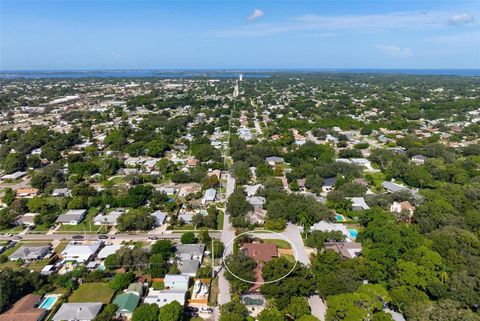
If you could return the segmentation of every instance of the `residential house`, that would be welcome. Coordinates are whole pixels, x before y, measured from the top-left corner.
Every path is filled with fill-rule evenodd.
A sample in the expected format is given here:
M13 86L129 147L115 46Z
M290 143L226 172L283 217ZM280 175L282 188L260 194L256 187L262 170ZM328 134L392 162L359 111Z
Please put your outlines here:
M350 199L352 203L352 209L355 211L366 210L370 209L370 208L365 201L366 200L362 197L352 197L348 199Z
M262 208L266 201L267 200L263 197L259 196L255 196L247 198L247 202L251 204L254 208Z
M198 184L189 184L180 188L179 195L180 197L184 197L190 194L196 193L201 191L201 186Z
M334 251L342 255L343 257L348 258L354 258L360 255L360 254L362 250L362 246L360 243L352 242L325 242L324 244L324 248L328 250L329 249Z
M177 258L183 261L186 260L199 260L200 264L202 262L205 249L205 245L203 244L181 244L175 246L175 254Z
M14 253L9 256L9 260L14 261L21 259L21 260L28 261L42 260L49 252L50 250L50 246L21 246L21 247L14 252Z
M385 181L381 183L381 185L382 187L388 191L386 192L392 193L405 190L409 190L409 188L405 186L389 181Z
M39 215L39 213L26 213L26 214L18 216L16 219L17 224L19 224L27 226L34 226L35 224L34 219L35 221L35 217Z
M156 190L162 193L169 195L174 195L176 193L176 189L173 187L159 187L157 188L156 189Z
M216 198L216 190L212 188L206 190L204 195L202 199L202 203L205 204L210 202L214 202Z
M254 259L257 263L257 264L254 270L256 283L249 289L249 292L260 292L261 285L264 281L262 274L263 264L269 261L273 258L279 257L277 246L271 243L244 243L242 249L248 256Z
M192 223L194 214L192 213L183 213L178 215L178 220L182 220L185 224L189 224Z
M125 213L125 209L121 208L119 208L109 213L103 214L101 213L94 217L94 225L103 225L116 226L118 221L118 218Z
M285 161L282 157L272 156L268 157L267 156L265 160L270 166L274 167L277 163L284 163Z
M165 289L170 290L183 291L187 291L189 287L189 277L184 275L178 275L167 274L164 278L164 283Z
M415 165L420 165L424 164L427 159L428 158L423 155L413 155L411 159L413 163L417 164Z
M118 295L114 298L113 303L119 307L116 312L117 316L125 317L130 319L135 309L139 303L140 299L143 294L143 285L140 283L132 283L124 292Z
M249 211L251 212L247 213L247 217L252 224L264 224L267 212L267 210L266 210L261 207L254 207L253 211Z
M70 197L72 192L70 189L66 188L58 188L53 190L52 195L54 197Z
M4 176L0 177L0 181L15 180L17 180L25 176L27 172L19 171L11 174L3 175Z
M100 260L104 260L110 255L114 254L123 247L126 245L116 244L110 244L112 245L107 245L100 250L97 256L98 259ZM133 249L134 246L132 245L127 246Z
M199 260L183 260L182 263L181 268L180 270L182 275L190 277L195 277L198 270L200 266L200 264Z
M415 208L409 201L397 202L395 201L390 207L390 211L396 213L400 213L403 211L404 211L408 212L410 217L413 216L413 215Z
M103 304L100 302L84 302L80 303L64 303L59 309L52 319L54 321L89 321L94 319L100 311Z
M78 263L85 263L92 259L96 255L100 248L102 242L88 243L81 243L71 242L61 253L62 258L66 261L74 261Z
M13 306L8 310L0 314L0 321L42 321L46 314L46 309L36 307L40 302L41 297L36 294L29 294L22 297L22 298L15 302Z
M157 304L160 308L172 302L176 301L183 306L185 305L186 290L155 290L151 287L147 296L145 297L144 302L146 304Z
M191 158L187 160L186 165L187 167L191 168L196 167L199 161L198 160L194 158Z
M263 187L263 185L259 184L255 184L257 185L245 185L243 186L244 190L247 195L247 197L251 197L255 196L259 188Z
M161 226L165 223L167 216L167 214L159 210L156 211L150 214L156 218L156 224L157 226Z
M39 190L35 188L20 188L16 190L16 197L19 198L32 198L39 194Z
M333 190L337 181L337 178L335 177L325 178L322 188L322 192L325 194L329 193L332 189Z
M321 221L316 223L310 228L312 231L315 230L327 232L335 231L339 231L343 233L346 237L348 241L352 238L348 229L345 225L336 223L332 223L325 221Z
M271 260L271 259L279 256L278 254L277 245L270 243L243 243L243 248L248 256L252 258L256 261L265 263Z
M76 225L80 223L84 218L86 214L87 211L84 209L80 209L76 210L70 210L65 213L61 215L57 218L56 223L60 223L64 225Z

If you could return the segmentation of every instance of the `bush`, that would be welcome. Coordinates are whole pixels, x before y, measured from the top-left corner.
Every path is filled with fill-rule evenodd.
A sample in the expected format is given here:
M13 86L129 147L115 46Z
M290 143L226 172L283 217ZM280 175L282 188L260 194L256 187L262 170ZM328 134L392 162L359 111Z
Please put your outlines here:
M196 241L198 241L193 232L185 232L181 237L181 243L184 244L193 244L198 242Z

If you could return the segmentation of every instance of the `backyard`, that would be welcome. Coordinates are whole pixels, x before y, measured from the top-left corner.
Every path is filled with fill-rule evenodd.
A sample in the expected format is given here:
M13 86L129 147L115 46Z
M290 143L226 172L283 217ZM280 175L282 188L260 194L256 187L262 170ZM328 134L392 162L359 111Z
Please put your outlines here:
M103 283L100 282L96 283L84 283L76 290L72 293L68 299L69 302L101 302L106 304L110 302L115 292L114 290L108 287L108 283Z

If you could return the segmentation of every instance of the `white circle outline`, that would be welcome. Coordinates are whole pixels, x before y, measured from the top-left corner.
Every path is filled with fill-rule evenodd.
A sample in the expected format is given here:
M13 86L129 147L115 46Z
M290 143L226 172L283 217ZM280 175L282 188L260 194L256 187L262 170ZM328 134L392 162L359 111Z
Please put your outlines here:
M273 283L278 282L285 278L293 272L296 267L298 263L297 256L298 258L298 252L296 247L290 239L283 235L279 233L273 231L262 229L264 230L259 230L247 231L240 234L236 236L227 243L224 249L222 257L222 264L231 275L240 280L244 282L256 285L260 285L269 284ZM294 253L295 263L291 270L285 275L281 277L274 280L270 281L259 282L246 280L238 276L232 272L230 270L225 262L226 252L232 242L237 238L243 235L248 234L256 234L253 232L265 232L274 234L278 236L289 243L292 247L294 249Z

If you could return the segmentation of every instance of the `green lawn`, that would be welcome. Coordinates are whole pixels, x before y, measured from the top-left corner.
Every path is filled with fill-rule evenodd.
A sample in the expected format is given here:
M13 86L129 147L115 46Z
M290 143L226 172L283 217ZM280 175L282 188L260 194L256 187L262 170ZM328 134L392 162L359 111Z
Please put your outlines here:
M32 263L28 265L28 269L33 270L39 272L48 264L50 263L51 259L43 259L45 260L40 260Z
M76 290L72 293L68 299L69 302L101 302L106 304L110 303L111 300L115 292L114 290L109 288L107 283L97 282L99 283L84 283Z
M0 234L10 233L13 234L17 234L24 230L25 229L24 227L20 225L21 226L14 226L16 227L0 230Z
M166 287L164 287L164 283L162 282L154 282L153 281L152 286L155 290L162 290Z
M33 230L29 231L29 235L31 232L32 234L36 233L40 233L42 234L48 232L50 230L51 226L48 226L43 224L41 225L37 225Z
M292 255L286 254L282 254L281 257L283 257L289 261L289 262L294 263L295 261L295 257Z
M175 226L174 225L173 230L180 230L178 231L187 230L194 230L195 228L193 224L186 224L182 226Z
M147 244L141 241L122 241L121 245L128 245L126 246L132 245L136 248L141 248L145 246Z
M58 246L54 248L56 249L54 249L57 254L59 254L66 248L69 243L68 241L63 241L58 245L56 245Z
M262 239L263 243L267 243L276 244L278 248L283 249L290 249L292 248L290 243L288 241L277 239Z
M223 229L224 219L224 213L221 211L219 211L217 218L217 228L218 230L222 230Z
M115 185L122 185L126 183L126 178L123 176L116 176L109 180L111 182Z

